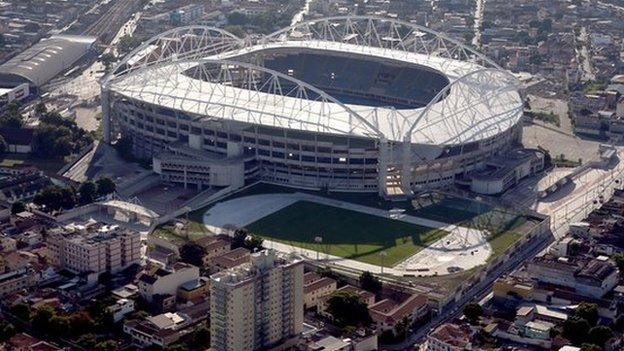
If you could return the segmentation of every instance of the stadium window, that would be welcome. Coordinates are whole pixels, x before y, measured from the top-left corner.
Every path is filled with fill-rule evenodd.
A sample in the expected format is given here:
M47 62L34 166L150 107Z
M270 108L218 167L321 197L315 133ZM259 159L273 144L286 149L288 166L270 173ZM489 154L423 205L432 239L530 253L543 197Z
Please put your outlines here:
M327 157L318 157L317 159L319 163L329 163L327 164L331 163L331 158Z
M325 147L318 147L318 152L323 153L331 153L331 148Z
M273 146L277 148L284 148L285 146L286 145L282 142L273 141Z
M205 135L214 135L215 133L214 131L209 129L205 129L204 132Z
M306 145L302 145L302 150L304 151L311 152L315 152L315 148L314 146Z
M180 124L179 127L180 129L184 131L188 131L189 130L189 126L184 124Z
M241 136L236 134L230 134L229 139L231 141L236 142L240 142L241 140Z
M339 160L340 163L345 163L347 162L347 158L343 157L340 157Z
M268 150L260 149L258 149L258 154L262 156L269 156L270 154Z
M265 139L258 139L258 143L261 145L267 146L270 145L270 141Z
M227 143L221 142L217 142L217 147L222 149L226 149L227 147Z
M243 139L245 143L250 143L254 144L256 143L256 139L253 137L249 137L245 136L244 139Z
M283 152L279 152L273 151L272 153L272 157L279 158L284 158L284 154Z
M177 138L177 133L173 131L168 131L167 134L167 136L175 138Z
M227 133L221 132L217 132L217 137L225 139L229 138L228 137Z
M316 158L314 156L310 156L302 155L301 158L302 161L307 162L316 162Z

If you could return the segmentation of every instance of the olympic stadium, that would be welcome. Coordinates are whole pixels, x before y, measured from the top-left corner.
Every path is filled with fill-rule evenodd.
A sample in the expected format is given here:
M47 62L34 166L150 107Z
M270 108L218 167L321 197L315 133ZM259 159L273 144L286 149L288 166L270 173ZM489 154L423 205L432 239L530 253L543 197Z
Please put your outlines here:
M104 140L110 143L120 135L132 138L134 155L153 159L153 167L163 180L201 188L230 186L235 188L256 180L300 188L339 191L376 192L384 196L408 196L416 192L452 184L464 175L483 166L486 160L518 146L520 142L523 99L519 81L482 54L440 33L411 23L382 18L349 16L320 19L300 23L263 37L239 38L221 29L200 26L182 27L155 36L126 56L102 82L102 96Z

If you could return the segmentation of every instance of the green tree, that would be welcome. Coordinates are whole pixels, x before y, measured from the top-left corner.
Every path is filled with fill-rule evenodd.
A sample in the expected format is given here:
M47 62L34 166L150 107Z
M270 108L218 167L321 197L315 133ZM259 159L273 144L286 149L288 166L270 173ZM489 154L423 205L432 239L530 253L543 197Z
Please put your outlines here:
M583 343L580 348L581 350L582 351L602 351L602 347L599 346L594 344L587 343Z
M9 148L8 144L2 135L0 135L0 155L1 155L7 152Z
M97 336L93 334L89 333L87 334L81 335L76 341L79 345L85 349L92 349L96 346L97 342Z
M20 201L15 201L11 206L11 213L14 214L15 214L26 211L26 206L24 202Z
M624 275L624 253L614 254L613 258L621 274Z
M588 342L592 344L598 345L602 348L605 344L613 335L612 329L605 325L600 325L594 327L589 330L588 337Z
M120 52L124 54L130 52L141 44L141 40L136 37L129 35L125 35L119 39L118 46L119 53Z
M366 304L362 302L359 295L349 291L336 291L332 293L327 301L327 311L332 317L336 325L340 327L351 326L368 326L372 321Z
M96 183L89 181L84 181L78 189L79 199L79 203L83 205L91 203L96 199L98 193L98 189Z
M47 334L51 331L51 322L52 318L56 316L55 310L50 306L45 305L37 308L31 315L30 320L32 326L35 330L39 330Z
M0 116L0 127L15 128L21 128L23 123L21 116L19 113L15 114L11 113L6 113Z
M50 185L44 189L34 197L33 201L36 205L43 206L48 210L53 211L60 210L61 208L70 209L74 207L76 202L75 195L72 188L66 187L62 187L55 185Z
M15 335L16 331L15 327L12 324L5 320L0 320L0 343L5 342L9 339L14 335Z
M97 185L97 191L100 196L102 196L110 194L115 192L116 190L116 185L114 181L109 177L101 177L96 181Z
M469 322L474 325L478 323L479 320L483 313L483 311L482 306L475 302L473 302L466 305L463 311L464 315Z
M201 349L205 349L209 347L210 345L210 333L208 329L204 326L201 326L194 331L192 337L192 344L193 346Z
M15 316L23 321L29 321L30 315L31 314L30 307L29 305L23 302L20 302L15 304L10 307L10 312Z
M359 282L362 289L366 290L375 294L381 292L382 287L382 283L372 273L368 271L364 271L359 278Z
M579 345L584 342L587 338L588 332L590 328L590 324L584 319L576 316L572 316L565 321L563 325L563 336L569 340L575 345Z
M40 102L36 105L34 112L35 111L36 114L40 116L44 115L48 113L48 112L47 108L45 104L46 103Z
M71 335L77 336L87 334L90 332L92 332L95 325L93 320L88 312L84 311L80 311L72 314L69 318L69 330L68 330Z
M94 350L97 351L116 351L118 348L118 342L117 342L113 340L107 340L99 343L95 345Z
M54 315L50 318L49 323L49 334L58 337L65 335L68 331L70 327L70 319L65 316Z
M188 263L199 267L203 267L203 258L205 254L204 249L199 245L193 242L189 242L181 246L179 250L180 256L180 261Z
M113 53L107 52L109 53L102 54L102 57L101 55L100 60L104 66L106 70L109 70L114 62L118 59L117 58Z
M581 302L575 310L574 315L579 318L584 319L592 326L595 326L597 322L599 317L598 312L598 307L596 303Z

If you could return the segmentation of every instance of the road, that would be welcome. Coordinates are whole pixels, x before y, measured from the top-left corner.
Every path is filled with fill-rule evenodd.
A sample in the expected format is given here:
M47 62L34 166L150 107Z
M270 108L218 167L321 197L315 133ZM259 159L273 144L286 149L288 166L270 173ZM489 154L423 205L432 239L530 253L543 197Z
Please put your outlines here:
M553 240L552 236L548 237L535 238L528 244L522 248L522 252L515 255L508 261L497 267L480 283L472 288L470 291L462 296L459 301L449 303L442 311L427 324L420 328L401 344L384 346L385 350L393 351L404 350L411 350L415 344L422 343L427 335L431 330L444 323L460 316L463 312L463 308L469 303L473 301L479 301L488 295L491 291L494 281L501 276L518 268L527 260L545 249Z
M595 80L595 74L591 62L591 58L589 48L589 36L587 30L585 26L580 28L579 40L581 44L580 50L578 51L579 57L581 61L583 72L583 81L590 81Z
M482 28L483 16L485 8L485 0L476 0L476 4L474 20L474 36L472 41L472 45L477 48L481 46L481 32Z
M521 252L517 253L508 261L497 267L481 282L461 297L460 301L450 303L429 323L421 328L413 334L404 343L385 348L389 350L406 350L411 348L413 344L422 342L431 329L462 314L464 306L471 301L479 301L490 293L493 282L499 277L520 267L524 262L545 250L555 238L559 238L566 234L570 223L582 220L594 209L602 205L591 200L601 198L605 201L609 200L615 188L622 188L622 181L624 177L624 165L616 161L610 170L603 170L595 169L581 176L578 180L578 184L575 190L560 200L553 203L557 208L551 208L547 211L540 210L540 212L546 212L551 215L551 229L552 235L533 238L531 242L521 247ZM621 160L623 155L621 151L619 155Z

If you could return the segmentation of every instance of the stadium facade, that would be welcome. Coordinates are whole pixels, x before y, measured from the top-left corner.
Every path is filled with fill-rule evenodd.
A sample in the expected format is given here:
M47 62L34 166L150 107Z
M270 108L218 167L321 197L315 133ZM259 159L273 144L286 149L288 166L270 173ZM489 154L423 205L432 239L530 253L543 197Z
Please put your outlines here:
M111 142L121 134L132 138L135 156L153 159L154 169L164 180L199 187L242 186L245 181L259 180L303 188L366 192L403 196L422 190L441 187L484 165L487 159L517 146L520 140L523 99L517 79L481 54L450 38L426 28L396 20L356 16L327 18L300 23L259 39L241 39L220 29L196 26L178 28L154 37L128 55L102 83L104 141Z

